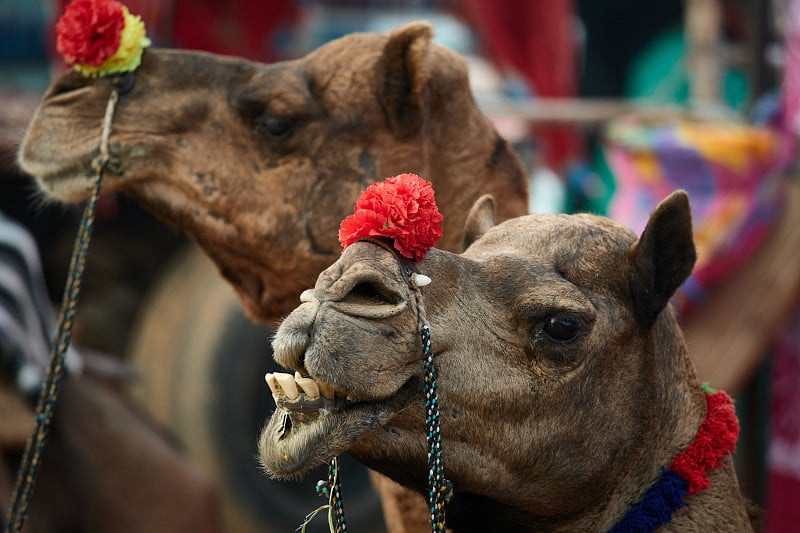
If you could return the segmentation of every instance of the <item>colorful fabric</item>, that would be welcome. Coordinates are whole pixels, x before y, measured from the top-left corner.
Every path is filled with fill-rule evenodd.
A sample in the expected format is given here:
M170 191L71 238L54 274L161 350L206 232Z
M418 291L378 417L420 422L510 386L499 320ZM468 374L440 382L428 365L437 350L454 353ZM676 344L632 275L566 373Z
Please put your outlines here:
M612 122L607 131L606 155L617 182L617 190L609 208L609 215L638 232L642 231L656 205L675 189L684 189L689 193L698 258L692 275L679 290L674 301L680 312L685 315L703 302L706 292L714 283L728 275L749 258L767 234L783 205L784 182L781 171L793 158L794 142L779 130L728 123L712 123L684 120L647 121L640 118L626 118Z
M675 510L687 505L684 498L709 487L710 483L707 474L709 470L720 467L726 457L733 453L739 431L739 425L731 398L721 390L713 393L706 392L707 414L693 442L682 452L675 457L668 468L662 468L661 478L647 490L642 500L631 505L623 519L610 529L610 533L648 533L656 531L660 526L669 523Z

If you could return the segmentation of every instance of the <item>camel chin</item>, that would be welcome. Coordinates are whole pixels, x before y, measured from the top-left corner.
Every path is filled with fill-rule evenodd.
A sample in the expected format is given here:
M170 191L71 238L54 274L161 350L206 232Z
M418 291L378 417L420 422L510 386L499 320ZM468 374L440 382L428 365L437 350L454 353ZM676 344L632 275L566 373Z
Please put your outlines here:
M38 188L48 198L55 201L67 203L75 203L84 200L89 196L92 186L91 157L87 154L81 157L44 158L37 160L20 160L20 166L24 172L35 177Z
M64 173L66 174L48 175L42 175L36 179L39 189L49 198L55 201L63 203L78 203L88 198L91 193L95 177L90 175L77 173Z
M264 428L259 439L260 458L263 467L271 476L284 479L296 478L342 454L356 441L368 433L387 424L390 420L419 396L420 380L412 377L391 396L376 400L359 400L346 393L340 392L324 382L298 375L293 376L289 374L268 374L266 378L276 403L276 409Z

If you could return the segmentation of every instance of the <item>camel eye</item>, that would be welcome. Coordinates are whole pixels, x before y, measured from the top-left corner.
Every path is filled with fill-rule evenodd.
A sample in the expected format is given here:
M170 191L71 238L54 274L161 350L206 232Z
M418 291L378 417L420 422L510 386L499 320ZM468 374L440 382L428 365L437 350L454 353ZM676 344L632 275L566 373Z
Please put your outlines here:
M275 140L281 140L287 138L292 132L294 128L294 124L288 117L274 116L269 116L261 120L259 127L266 135Z
M566 343L574 341L577 337L580 331L580 324L578 320L572 317L563 317L558 316L551 317L544 323L543 330L549 337L558 342Z

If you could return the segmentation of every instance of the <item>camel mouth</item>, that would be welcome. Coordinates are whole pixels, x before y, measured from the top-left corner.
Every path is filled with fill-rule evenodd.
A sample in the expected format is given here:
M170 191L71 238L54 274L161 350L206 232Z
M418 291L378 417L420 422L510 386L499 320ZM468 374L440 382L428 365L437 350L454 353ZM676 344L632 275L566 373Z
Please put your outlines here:
M273 477L288 479L297 478L312 469L324 464L345 451L356 441L369 432L385 425L417 396L420 388L419 377L412 377L390 396L379 399L362 400L323 381L296 374L275 373L266 375L266 379L276 404L276 409L262 431L259 441L260 458L263 468Z

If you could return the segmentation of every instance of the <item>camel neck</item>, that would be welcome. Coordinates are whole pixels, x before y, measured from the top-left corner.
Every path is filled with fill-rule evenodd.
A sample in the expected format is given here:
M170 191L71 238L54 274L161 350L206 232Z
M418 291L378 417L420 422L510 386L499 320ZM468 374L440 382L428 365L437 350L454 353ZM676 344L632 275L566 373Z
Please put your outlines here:
M631 505L622 519L610 529L608 533L625 533L630 532L649 533L670 522L673 514L676 510L687 505L685 498L709 487L710 483L707 475L710 470L720 467L727 456L733 452L738 435L739 427L731 398L725 392L706 389L707 414L692 443L674 458L668 467L662 467L662 476L646 492L641 500Z

